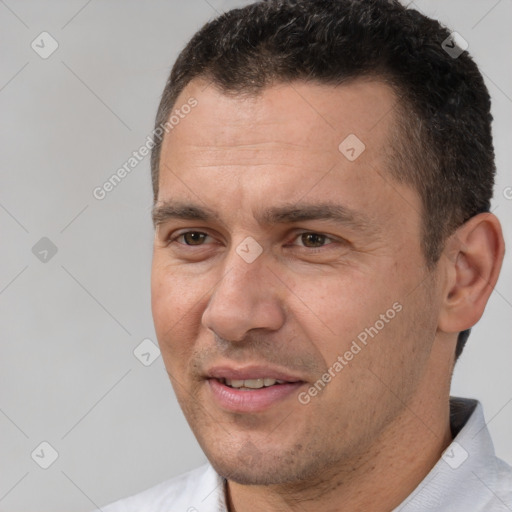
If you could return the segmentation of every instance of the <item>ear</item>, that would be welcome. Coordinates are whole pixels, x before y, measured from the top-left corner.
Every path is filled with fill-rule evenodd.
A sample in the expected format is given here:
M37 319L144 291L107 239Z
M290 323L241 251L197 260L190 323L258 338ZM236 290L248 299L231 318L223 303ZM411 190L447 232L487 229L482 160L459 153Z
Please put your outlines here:
M504 241L500 223L496 216L491 213L482 213L471 218L465 223L448 239L442 256L445 269L445 286L443 287L441 300L442 304L438 324L439 330L448 333L460 332L473 326L481 317L490 295L493 290L499 275L504 255Z

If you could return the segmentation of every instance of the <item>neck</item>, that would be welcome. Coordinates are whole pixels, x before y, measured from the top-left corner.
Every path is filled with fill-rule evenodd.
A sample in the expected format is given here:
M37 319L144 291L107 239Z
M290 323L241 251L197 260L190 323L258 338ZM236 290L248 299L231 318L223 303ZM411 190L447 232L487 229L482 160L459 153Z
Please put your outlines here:
M335 467L326 469L317 479L285 485L257 486L248 486L227 481L227 503L229 512L254 512L264 510L271 512L287 512L299 510L303 512L338 512L342 510L385 512L395 509L415 489L436 463L444 450L452 441L449 419L449 386L442 396L422 393L423 399L413 398L404 410L356 460L345 461Z

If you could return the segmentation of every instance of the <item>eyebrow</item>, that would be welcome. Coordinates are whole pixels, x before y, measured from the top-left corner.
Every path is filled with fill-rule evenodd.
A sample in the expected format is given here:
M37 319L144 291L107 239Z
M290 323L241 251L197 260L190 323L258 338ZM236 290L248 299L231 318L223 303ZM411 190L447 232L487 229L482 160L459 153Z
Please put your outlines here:
M354 210L337 203L327 202L320 203L295 203L267 208L256 216L256 220L263 225L288 224L313 220L327 220L356 230L375 231L376 226L366 214ZM217 212L209 208L190 203L166 200L157 203L152 209L152 218L155 228L171 219L190 220L206 222L216 221L222 223L221 219Z

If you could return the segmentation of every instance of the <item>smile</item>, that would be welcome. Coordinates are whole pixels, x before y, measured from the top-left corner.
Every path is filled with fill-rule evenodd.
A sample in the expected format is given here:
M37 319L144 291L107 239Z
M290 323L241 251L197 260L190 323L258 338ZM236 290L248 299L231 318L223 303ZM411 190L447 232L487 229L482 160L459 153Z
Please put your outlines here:
M284 384L287 381L270 378L256 378L254 379L247 379L243 380L237 379L219 379L219 381L229 387L244 390L260 389L264 387L268 387L276 385Z
M265 411L270 409L277 404L281 405L287 398L295 397L305 382L301 381L290 382L269 378L245 379L228 379L210 378L206 381L208 385L207 390L209 397L214 404L221 409L227 412L236 413L256 413Z

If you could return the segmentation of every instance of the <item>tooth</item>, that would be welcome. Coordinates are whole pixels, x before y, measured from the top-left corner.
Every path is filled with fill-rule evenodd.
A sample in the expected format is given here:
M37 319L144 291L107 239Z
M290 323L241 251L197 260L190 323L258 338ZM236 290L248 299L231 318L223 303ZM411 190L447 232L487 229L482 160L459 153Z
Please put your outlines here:
M263 387L268 387L272 386L276 384L281 384L287 381L271 378L267 378L247 379L243 380L239 379L228 379L226 378L221 380L223 383L231 387L239 389L260 389Z
M232 379L226 379L226 384L232 387L240 388L241 387L244 385L244 380Z
M263 387L264 385L264 379L260 378L256 379L249 379L239 382L242 382L244 387L250 388L253 389L258 389Z

